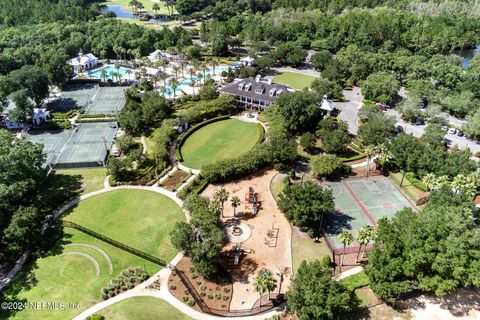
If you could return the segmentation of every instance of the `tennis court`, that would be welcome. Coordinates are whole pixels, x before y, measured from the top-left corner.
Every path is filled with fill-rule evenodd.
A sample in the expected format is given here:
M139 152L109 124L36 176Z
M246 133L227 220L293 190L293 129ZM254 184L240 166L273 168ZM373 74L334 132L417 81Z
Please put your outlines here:
M393 217L396 212L406 207L410 207L416 209L414 205L388 178L381 176L376 176L368 179L360 178L347 179L340 182L327 183L334 197L336 211L327 218L324 224L324 229L329 246L334 249L343 248L343 244L336 236L344 229L350 230L354 236L361 227L367 224L375 226L377 221L383 217ZM350 247L355 247L359 245L355 241Z
M44 152L47 158L45 165L49 164L53 167L62 168L83 167L103 165L107 154L111 148L117 131L117 122L103 122L101 123L83 123L70 130L42 131L32 131L26 139L32 142L44 144Z
M86 110L86 114L116 114L122 110L126 102L124 94L126 87L99 87L92 99L92 103L87 106Z
M99 84L89 83L84 84L70 84L62 91L57 99L53 101L49 105L53 111L64 111L72 109L81 109L85 108L92 102L94 97L96 93L99 88Z
M65 130L55 130L45 131L30 131L28 136L27 136L26 140L35 143L40 143L44 145L43 151L46 156L46 164L54 163L56 159L59 155L63 145L66 143L69 137L69 131Z

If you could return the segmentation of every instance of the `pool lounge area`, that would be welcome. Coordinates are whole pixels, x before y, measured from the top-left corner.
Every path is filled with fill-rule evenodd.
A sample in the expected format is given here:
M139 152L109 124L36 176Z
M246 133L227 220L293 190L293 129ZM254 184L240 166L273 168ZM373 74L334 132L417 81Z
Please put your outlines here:
M101 67L88 72L88 76L93 79L98 79L103 80L102 71L103 69L107 72L105 76L105 80L110 80L114 81L118 79L117 78L112 76L112 73L118 73L120 79L127 79L132 80L134 79L133 72L129 75L127 71L129 69L122 67L116 68L115 66L107 65L102 67Z

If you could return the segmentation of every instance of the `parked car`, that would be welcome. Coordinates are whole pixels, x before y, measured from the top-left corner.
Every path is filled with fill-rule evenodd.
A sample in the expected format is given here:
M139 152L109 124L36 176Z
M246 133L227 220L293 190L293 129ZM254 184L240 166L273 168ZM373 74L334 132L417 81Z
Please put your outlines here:
M404 130L402 126L398 125L396 126L395 127L395 132L398 134L402 134L400 133L404 132Z
M446 131L447 131L449 130L448 126L443 126L442 125L441 130Z
M424 120L422 118L418 118L415 123L417 125L424 125Z
M465 134L460 130L458 130L456 134L457 134L457 136L461 137Z
M457 130L456 128L449 128L448 133L451 134L456 134Z
M382 103L378 103L376 104L377 108L378 108L383 111L386 111L388 106L386 104Z

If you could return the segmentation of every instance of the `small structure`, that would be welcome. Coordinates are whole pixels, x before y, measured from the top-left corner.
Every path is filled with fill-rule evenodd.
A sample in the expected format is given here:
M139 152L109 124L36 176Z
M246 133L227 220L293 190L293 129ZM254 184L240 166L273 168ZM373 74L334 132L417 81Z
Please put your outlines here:
M254 65L255 59L249 56L245 57L240 59L240 63L244 66L251 67Z
M287 86L280 84L273 84L270 77L262 82L261 76L257 75L255 79L251 78L241 79L225 86L219 91L221 92L235 96L237 101L247 107L259 109L263 109L275 103L278 97L282 94L288 93L289 91Z
M10 113L13 112L16 107L12 101L8 101L8 105L3 111L1 115L1 125L8 129L24 129L28 127L28 124L24 123L17 123L11 119ZM33 108L33 114L27 118L28 122L32 121L33 125L39 125L43 122L47 121L50 116L50 112L45 108Z
M99 63L99 59L91 53L86 54L80 53L79 52L78 56L68 61L68 64L72 66L76 72L80 72L96 67Z
M175 120L176 124L176 128L180 134L181 133L182 133L188 129L189 125L188 126L188 121L185 119L177 117Z
M249 191L245 196L245 212L251 212L254 214L252 215L257 215L260 207L260 203L258 193L256 193L252 187L249 187Z
M50 116L50 111L49 111L45 108L34 108L33 117L33 124L38 126L39 125L43 122L47 121Z
M335 107L334 108L334 103L330 100L328 99L327 95L324 95L323 98L320 108L321 109L326 111L329 116L332 111L333 111Z
M148 67L146 69L146 74L151 77L154 76L159 77L161 75L162 71L160 69Z
M171 54L164 52L160 50L157 50L148 55L148 59L153 62L160 61L158 60L163 59L170 62L175 60L175 56Z

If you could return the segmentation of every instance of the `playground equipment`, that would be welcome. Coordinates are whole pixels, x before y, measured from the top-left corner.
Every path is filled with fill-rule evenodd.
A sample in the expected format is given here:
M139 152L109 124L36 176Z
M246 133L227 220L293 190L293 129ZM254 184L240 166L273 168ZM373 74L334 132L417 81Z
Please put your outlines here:
M258 193L256 193L252 187L249 187L249 190L247 194L245 194L245 212L252 212L254 216L255 215L257 214L260 206L260 202L259 200Z
M268 246L271 247L276 247L277 242L278 238L279 231L279 227L275 222L272 224L272 228L268 231Z

